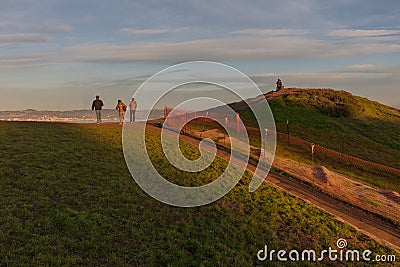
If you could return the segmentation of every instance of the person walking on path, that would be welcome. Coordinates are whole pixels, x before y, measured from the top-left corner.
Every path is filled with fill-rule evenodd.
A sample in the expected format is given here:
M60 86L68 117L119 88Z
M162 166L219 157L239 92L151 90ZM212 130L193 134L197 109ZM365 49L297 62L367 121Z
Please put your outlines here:
M119 124L122 124L127 106L120 100L119 99L116 107L116 109L119 113Z
M134 122L135 120L135 115L137 107L137 103L133 97L129 104L130 110L130 122Z
M279 78L276 83L276 91L278 91L282 89L282 82Z
M97 123L98 125L101 121L101 112L103 105L104 107L102 100L99 99L101 98L97 95L95 100L93 101L92 106L92 112L94 109L96 113Z

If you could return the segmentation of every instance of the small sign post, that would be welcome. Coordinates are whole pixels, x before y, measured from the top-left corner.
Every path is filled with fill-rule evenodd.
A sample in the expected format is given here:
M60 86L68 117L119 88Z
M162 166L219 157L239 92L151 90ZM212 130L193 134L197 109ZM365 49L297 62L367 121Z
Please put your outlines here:
M289 125L289 121L290 120L286 119L287 132L288 144L290 142L290 138Z
M265 129L265 138L264 149L263 147L260 153L263 152L263 158L265 161L266 157L266 151L265 153L267 146L267 141L268 129Z
M314 164L314 159L315 149L315 145L313 142L311 145L312 160L313 166Z
M225 142L226 136L226 130L228 126L228 119L226 116L225 121L225 128L226 128L224 132L224 147L226 144L226 140Z

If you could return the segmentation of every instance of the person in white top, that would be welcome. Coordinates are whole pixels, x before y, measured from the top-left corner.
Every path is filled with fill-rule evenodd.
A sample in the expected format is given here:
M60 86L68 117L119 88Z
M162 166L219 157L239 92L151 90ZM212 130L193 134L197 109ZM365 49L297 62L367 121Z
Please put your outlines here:
M134 122L135 120L135 114L137 107L137 103L133 97L129 104L130 110L130 122Z

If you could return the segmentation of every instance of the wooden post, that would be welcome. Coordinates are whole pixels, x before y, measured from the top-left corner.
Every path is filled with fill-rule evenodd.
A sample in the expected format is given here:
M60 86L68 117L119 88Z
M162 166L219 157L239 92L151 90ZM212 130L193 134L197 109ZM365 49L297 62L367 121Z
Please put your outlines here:
M225 128L226 128L224 132L224 145L225 147L226 143L226 139L225 141L226 137L226 133L225 132L228 130L226 130L228 127L228 119L229 118L225 117Z
M341 152L344 153L344 140L345 136L343 132L342 134L342 138L341 147Z
M187 123L188 117L187 110L185 110L185 119L184 124L185 122L184 127L184 133L187 133Z
M203 125L202 130L200 133L200 139L202 136L202 131L204 131L204 126L205 128L206 121L208 117L208 110L206 113L206 116L205 116Z
M264 151L263 156L264 161L266 159L266 155L267 141L268 129L265 129L265 138L264 149L261 151Z
M315 149L315 145L313 142L311 145L312 160L313 166L314 164L314 159Z
M237 111L236 113L236 125L238 135L240 132L240 124L239 123L240 119L240 115Z
M287 128L287 132L288 144L290 142L290 138L289 125L289 121L287 118L286 122Z

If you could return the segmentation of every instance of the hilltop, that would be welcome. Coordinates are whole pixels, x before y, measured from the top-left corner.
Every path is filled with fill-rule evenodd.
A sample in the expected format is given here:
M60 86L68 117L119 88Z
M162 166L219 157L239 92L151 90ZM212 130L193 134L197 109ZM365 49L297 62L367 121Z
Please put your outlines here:
M397 122L400 122L400 110L382 104L365 98L353 95L350 93L342 90L338 91L333 89L295 88L284 88L278 92L272 91L264 95L270 104L279 98L286 106L293 106L309 108L319 111L322 114L337 118L342 117L347 117L361 119L372 119L370 118L380 119Z

